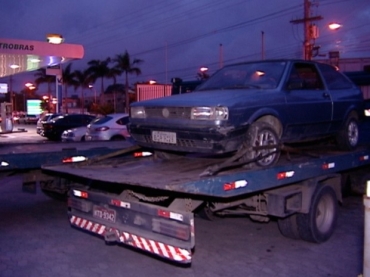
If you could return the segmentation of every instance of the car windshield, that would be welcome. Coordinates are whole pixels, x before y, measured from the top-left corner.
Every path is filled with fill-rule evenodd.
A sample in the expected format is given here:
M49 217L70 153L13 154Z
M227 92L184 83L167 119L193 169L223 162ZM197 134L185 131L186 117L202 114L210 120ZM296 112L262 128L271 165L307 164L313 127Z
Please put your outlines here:
M237 89L241 88L243 89L247 88L269 89L276 88L280 82L283 73L286 66L286 62L276 61L270 61L268 62L261 62L240 64L227 66L218 71L204 83L197 88L197 91L201 91L219 89Z

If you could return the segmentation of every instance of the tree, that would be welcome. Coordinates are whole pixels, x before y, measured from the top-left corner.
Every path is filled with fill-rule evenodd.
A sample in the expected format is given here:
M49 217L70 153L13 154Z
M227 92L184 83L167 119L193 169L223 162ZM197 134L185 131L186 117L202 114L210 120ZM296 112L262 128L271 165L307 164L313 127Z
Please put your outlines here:
M79 70L75 70L73 74L74 75L75 83L75 88L76 90L79 86L81 89L81 101L82 109L84 110L85 105L84 96L84 89L88 88L91 81L91 77L88 71L88 70L81 71Z
M62 70L62 81L64 88L65 109L65 112L68 113L68 105L67 101L68 91L68 86L76 86L76 81L74 78L74 74L71 70L72 63L71 63L67 65L65 69Z
M139 59L134 59L131 63L131 59L126 49L125 54L121 54L117 55L113 61L115 62L115 68L121 72L119 75L123 73L125 74L125 98L126 112L129 112L129 86L128 75L131 74L141 75L141 70L138 66L139 64L143 62L143 60Z
M47 85L48 100L49 99L47 110L50 112L51 108L50 106L52 97L51 96L51 84L56 82L56 76L51 76L46 74L46 70L45 68L41 68L37 70L34 75L36 78L34 82L35 82L36 86L38 86L41 84L46 83Z
M108 58L102 61L98 60L92 60L88 62L89 67L87 70L88 74L90 75L91 79L94 83L97 79L101 78L101 94L105 93L104 92L104 78L109 77L110 77L110 69L108 65L111 61L111 60L108 56Z

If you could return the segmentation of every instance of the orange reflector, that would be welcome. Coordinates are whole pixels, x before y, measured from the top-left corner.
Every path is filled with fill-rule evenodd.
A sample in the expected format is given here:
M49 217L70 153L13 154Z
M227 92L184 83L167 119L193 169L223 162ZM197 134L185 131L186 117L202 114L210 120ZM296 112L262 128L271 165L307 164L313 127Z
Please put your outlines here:
M359 160L362 161L364 161L369 160L369 156L367 155L363 155L365 156L360 156Z
M149 152L143 151L145 152L136 152L133 154L135 158L136 157L145 157L153 155L151 154L153 153Z
M240 180L233 182L229 183L225 183L224 186L224 190L226 191L235 189L239 188L244 187L249 183L245 180Z
M130 203L121 201L116 199L111 199L111 204L115 206L122 207L130 209L131 207Z
M86 161L87 159L86 157L82 156L76 156L72 157L69 157L62 160L63 163L70 163L79 162Z
M289 178L293 177L295 172L293 171L289 171L285 172L281 172L277 174L277 179L279 180L287 178Z
M171 212L163 210L158 210L157 212L158 216L162 216L161 217L173 219L179 221L183 221L183 215L178 213Z
M86 198L88 198L88 193L83 191L77 190L73 190L73 195L77 197Z
M322 165L322 169L327 170L325 169L330 169L335 167L335 163L333 162L331 163L327 163Z

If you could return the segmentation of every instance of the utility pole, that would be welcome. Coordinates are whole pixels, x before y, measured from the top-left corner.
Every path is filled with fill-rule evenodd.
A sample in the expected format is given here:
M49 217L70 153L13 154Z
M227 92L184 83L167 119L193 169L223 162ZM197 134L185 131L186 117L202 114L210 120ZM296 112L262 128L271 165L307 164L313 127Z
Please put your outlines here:
M313 55L314 42L313 42L318 36L318 30L316 25L312 24L313 21L315 21L323 19L323 17L321 16L310 16L311 8L313 4L308 0L304 0L304 17L301 19L293 20L289 21L294 24L299 24L303 23L304 25L304 33L303 54L303 58L306 60L311 60Z

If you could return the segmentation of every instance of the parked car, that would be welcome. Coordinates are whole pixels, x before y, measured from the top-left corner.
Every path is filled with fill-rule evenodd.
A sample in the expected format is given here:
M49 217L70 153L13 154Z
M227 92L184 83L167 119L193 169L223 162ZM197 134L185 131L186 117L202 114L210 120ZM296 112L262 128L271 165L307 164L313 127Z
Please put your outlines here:
M129 137L130 137L129 133L127 129L127 124L129 119L129 115L124 113L117 113L113 114L109 114L103 117L97 119L92 122L87 126L86 139L91 141L102 140L124 140Z
M37 120L36 130L37 134L41 134L39 135L43 136L43 124L51 120L56 117L62 115L59 113L46 113L42 115L41 115L38 121Z
M72 142L85 141L85 135L87 130L87 126L83 126L71 129L70 129L63 131L62 135L61 136L61 140L64 142Z
M279 149L274 147L281 143L290 143L316 139L334 135L341 149L354 149L359 143L359 122L363 115L363 96L360 90L344 75L328 64L299 60L266 60L264 61L243 63L225 66L197 88L195 92L131 103L129 130L132 137L139 145L165 151L209 153L214 154L239 153L242 159L261 157L256 163L261 166L269 166L275 163L279 157ZM270 145L270 149L252 149L247 147L266 146Z
M65 130L83 126L87 126L95 117L95 116L84 114L68 114L64 115L60 115L47 122L43 123L43 127L42 132L44 136L51 140L60 140L62 134Z
M37 124L38 121L40 116L38 115L30 114L26 114L25 119L25 124Z

